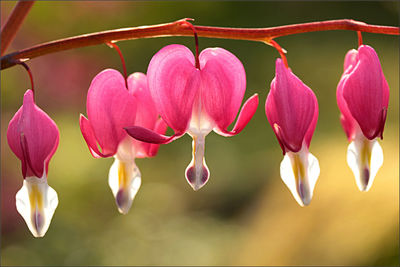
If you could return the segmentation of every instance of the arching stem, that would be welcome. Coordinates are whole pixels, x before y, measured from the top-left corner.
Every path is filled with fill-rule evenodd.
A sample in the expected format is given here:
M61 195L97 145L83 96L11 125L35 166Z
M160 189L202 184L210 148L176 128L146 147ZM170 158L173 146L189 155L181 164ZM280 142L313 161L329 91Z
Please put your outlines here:
M113 42L134 39L174 36L192 36L193 32L187 28L187 19L182 19L174 22L156 25L117 29L112 30L81 35L40 44L0 57L1 69L5 69L14 66L19 58L29 60L47 54L78 48L102 44L113 41ZM221 27L199 26L193 26L199 37L217 38L243 40L264 42L268 42L274 38L295 34L318 31L339 30L347 30L394 35L399 35L400 31L399 27L375 25L371 25L358 21L346 19L339 20L321 21L266 28L233 28Z

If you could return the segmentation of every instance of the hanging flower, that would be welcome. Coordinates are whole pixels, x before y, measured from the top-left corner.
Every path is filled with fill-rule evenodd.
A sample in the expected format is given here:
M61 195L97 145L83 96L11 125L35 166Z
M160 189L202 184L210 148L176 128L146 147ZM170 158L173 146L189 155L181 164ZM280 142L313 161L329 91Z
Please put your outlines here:
M93 80L90 86L87 97L87 109L88 119L81 114L80 119L80 125L81 131L92 155L97 158L114 156L115 160L110 169L109 174L109 185L113 193L119 211L124 214L128 212L141 184L141 174L135 163L135 158L151 157L156 155L159 145L153 145L137 141L128 136L123 128L130 125L139 125L151 128L161 134L165 132L166 126L158 117L154 104L151 99L147 86L146 76L141 73L134 73L127 78L128 90L127 90L124 77L116 70L108 69L99 73Z
M344 65L344 72L338 85L337 90L337 100L338 106L341 112L341 122L350 144L348 147L347 158L347 162L354 174L357 185L361 191L368 191L372 185L374 179L379 169L383 163L383 152L377 140L378 137L383 138L383 131L387 112L389 97L389 88L381 67L379 59L375 51L372 47L365 45L361 45L358 50L350 50L346 55Z
M17 210L24 219L31 233L36 237L43 237L47 231L56 208L58 204L58 199L56 191L48 185L47 180L48 167L49 162L56 150L59 142L59 132L57 126L51 118L35 104L33 90L27 90L24 96L22 106L10 121L7 132L7 138L9 146L16 156L21 160L22 172L24 179L23 185L16 195L16 206Z
M246 101L240 113L237 121L231 132L226 129L233 122L239 110L246 89L246 78L244 69L239 59L229 52L221 48L209 48L202 51L199 57L199 69L195 65L195 58L192 53L187 47L180 45L170 45L163 48L153 56L148 68L148 83L151 94L162 119L176 132L170 137L158 133L147 127L134 126L126 128L128 134L137 139L146 142L158 144L168 143L187 133L193 138L193 158L185 172L186 179L194 190L198 190L208 181L209 171L204 158L205 137L213 130L222 136L232 136L241 132L255 113L258 103L258 95L254 95Z
M314 188L320 172L318 161L309 151L310 142L318 119L318 105L317 100L312 90L308 87L284 65L281 59L276 59L276 74L271 83L271 89L267 97L265 108L268 120L275 134L282 149L284 156L280 166L280 174L283 181L288 187L296 200L301 206L308 205L312 198Z

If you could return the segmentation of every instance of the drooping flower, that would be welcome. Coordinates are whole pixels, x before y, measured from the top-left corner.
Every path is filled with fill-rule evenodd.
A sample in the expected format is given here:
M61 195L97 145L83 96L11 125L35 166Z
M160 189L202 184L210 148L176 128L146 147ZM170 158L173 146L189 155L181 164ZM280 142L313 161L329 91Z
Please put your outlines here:
M309 152L309 148L312 136L315 129L318 117L318 105L316 97L312 90L307 86L285 66L281 59L276 59L276 74L271 83L271 88L267 98L265 108L267 118L275 134L282 149L284 156L280 166L280 174L283 181L288 187L296 200L301 206L308 205L312 198L314 188L320 172L318 160Z
M27 90L24 96L22 106L10 121L7 132L7 138L9 146L16 156L21 160L22 172L24 179L23 185L16 195L16 206L17 210L24 219L31 233L36 237L43 237L47 231L56 208L58 204L58 199L56 191L48 185L47 180L48 168L49 162L56 150L59 142L59 132L57 127L53 120L42 110L35 104L33 90Z
M244 68L239 59L229 52L221 48L210 48L203 50L199 56L199 69L195 65L195 58L192 53L187 47L180 45L170 45L163 48L153 56L148 68L148 84L153 99L162 118L175 133L169 137L155 132L148 128L135 126L126 128L128 134L137 139L146 142L158 144L168 143L187 133L193 138L193 158L185 172L186 179L194 190L198 190L208 181L209 171L204 158L205 137L213 130L222 136L232 136L241 132L255 113L258 103L258 94L254 95L245 102L236 123L231 132L226 129L233 122L239 110L246 89L246 78Z
M371 187L374 179L379 169L383 163L383 152L377 140L378 137L383 138L383 131L387 112L389 97L389 88L381 67L379 59L375 51L372 47L365 45L361 45L358 50L352 49L346 55L344 63L344 71L337 88L337 101L341 114L341 122L344 130L350 143L348 147L347 158L347 162L354 174L358 188L362 191L368 191Z
M123 128L130 125L140 125L152 129L161 134L165 132L167 126L158 117L155 107L148 90L146 76L141 73L134 73L127 78L128 89L126 88L125 79L117 70L108 69L99 73L93 80L90 86L87 97L87 109L88 119L81 114L80 119L80 125L81 131L92 155L97 158L102 157L104 158L112 156L115 158L109 172L109 185L115 198L118 209L121 213L126 214L129 210L141 184L141 174L135 163L135 158L151 157L156 155L159 145L154 145L145 143L135 140L127 135Z

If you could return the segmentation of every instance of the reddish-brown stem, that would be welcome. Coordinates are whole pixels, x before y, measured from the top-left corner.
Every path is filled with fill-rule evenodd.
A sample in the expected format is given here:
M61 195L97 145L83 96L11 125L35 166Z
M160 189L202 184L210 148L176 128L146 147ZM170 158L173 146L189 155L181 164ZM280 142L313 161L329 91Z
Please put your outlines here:
M4 56L0 58L1 64L1 69L5 69L15 65L15 61L19 59L31 59L40 56L56 52L106 43L108 42L144 38L164 37L169 36L192 36L194 32L186 26L186 19L169 23L150 26L144 26L132 28L126 28L94 33L77 36L41 44L12 53ZM348 30L375 33L394 35L399 35L399 27L372 25L357 21L346 19L335 20L289 25L275 27L250 29L242 28L229 28L202 26L194 26L199 37L234 39L246 40L253 41L268 42L277 37L308 32L334 30Z
M361 46L363 43L362 35L361 31L357 31L358 39L358 46Z
M13 10L7 21L2 28L0 37L1 41L1 48L0 53L2 57L10 44L16 35L16 33L22 24L26 16L32 7L35 1L22 1L18 1Z
M269 43L275 48L276 48L280 55L284 64L287 67L285 68L289 68L288 65L287 59L285 53L285 52L282 48L276 41L272 40Z
M31 87L31 89L33 92L34 94L34 87L33 76L30 69L26 63L22 61L17 62L15 63L24 67L28 74L30 79L32 89Z
M115 49L118 53L122 64L124 75L126 88L128 89L127 79L128 77L127 73L126 64L124 58L120 49L116 44L112 42L108 42L107 45L110 47Z
M193 25L193 24L187 21L186 22L189 27L190 27L193 32L195 40L195 47L196 51L195 60L195 67L198 69L200 69L199 56L199 47L198 36L196 30Z

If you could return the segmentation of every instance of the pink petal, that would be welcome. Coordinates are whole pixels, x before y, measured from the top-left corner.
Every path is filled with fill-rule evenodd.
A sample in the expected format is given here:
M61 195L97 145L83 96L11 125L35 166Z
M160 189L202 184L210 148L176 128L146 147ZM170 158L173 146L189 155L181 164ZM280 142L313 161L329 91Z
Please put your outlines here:
M132 74L128 78L128 84L129 92L134 95L137 101L137 108L136 115L135 126L141 126L145 128L151 129L155 129L158 119L158 115L156 107L152 99L147 83L147 79L146 75L142 73L137 72ZM137 158L150 157L149 152L152 146L156 146L157 148L155 151L156 154L159 146L160 145L153 145L149 143L142 142L132 138L132 145L135 146L136 156ZM163 123L165 126L165 130L160 134L164 134L167 126Z
M88 117L94 135L102 150L103 155L112 155L116 153L119 142L127 135L122 128L134 124L136 112L136 102L134 97L126 89L124 77L117 70L108 69L99 73L93 80L88 91L87 102L87 109Z
M137 72L130 75L127 80L129 91L136 98L137 106L135 124L136 126L140 126L152 129L156 123L158 118L157 108L154 103L147 85L147 78L145 74Z
M255 94L247 100L243 106L240 112L237 120L235 126L234 126L232 131L228 131L225 129L218 129L219 133L220 131L222 136L231 136L239 134L244 128L251 119L256 111L259 101L258 94Z
M354 139L355 135L356 127L357 123L352 116L347 106L347 104L343 96L343 85L345 80L347 79L348 75L345 71L337 87L336 98L337 96L337 102L339 109L341 113L340 120L343 128L349 141L353 139Z
M350 49L347 53L345 57L344 64L344 72L339 83L337 87L337 101L340 112L341 110L340 120L341 124L349 141L354 139L355 135L356 127L357 123L352 116L348 109L347 104L343 97L343 83L347 78L349 73L353 70L356 65L358 61L358 51L354 49Z
M19 109L10 122L7 132L7 139L11 149L22 162L22 170L24 178L27 177L34 176L42 178L44 170L47 174L49 161L55 152L57 148L59 140L59 132L57 126L51 118L34 103L33 94L32 90L27 90L24 96L22 107Z
M81 131L84 138L93 157L97 158L104 157L109 157L113 155L114 153L107 154L103 154L98 148L97 140L96 140L92 127L87 119L84 115L80 114L80 117L79 122Z
M175 133L174 135L170 136L166 136L164 135L149 129L139 126L133 126L129 127L124 128L129 135L134 138L140 141L155 144L166 144L171 142L182 136L185 133Z
M191 51L183 45L170 45L163 48L153 56L149 65L147 73L148 85L154 102L157 108L159 113L165 122L173 129L177 132L185 132L188 126L192 111L194 100L199 90L200 84L200 74L199 70L195 68L195 60Z
M304 140L308 147L314 130L318 114L317 103L316 97L310 88L308 87L297 77L290 70L285 67L281 59L277 59L276 64L276 75L271 84L271 89L267 98L265 108L267 117L270 124L278 138L281 146L290 151L297 152L301 149Z
M305 135L305 137L304 139L306 143L307 147L309 147L311 142L312 137L315 130L318 118L319 112L318 104L316 96L312 92L312 97L314 100L314 111L313 115L312 120L308 129Z
M357 64L343 81L343 96L347 104L349 110L352 116L358 123L364 135L371 140L378 136L382 135L386 111L387 109L389 94L389 89L385 78L382 71L378 56L372 47L364 45L359 47L359 60Z
M246 88L246 76L244 68L239 59L227 50L220 48L209 48L202 51L199 57L200 61L202 84L201 97L204 110L217 125L219 129L225 130L234 120L239 110Z
M357 63L358 61L358 51L354 49L348 51L345 57L344 64L344 72L348 72L347 73L353 69Z

